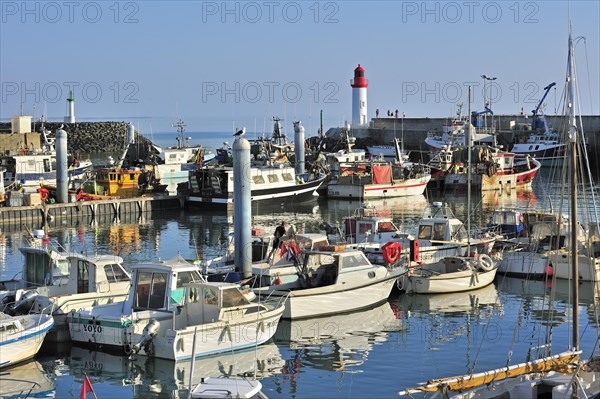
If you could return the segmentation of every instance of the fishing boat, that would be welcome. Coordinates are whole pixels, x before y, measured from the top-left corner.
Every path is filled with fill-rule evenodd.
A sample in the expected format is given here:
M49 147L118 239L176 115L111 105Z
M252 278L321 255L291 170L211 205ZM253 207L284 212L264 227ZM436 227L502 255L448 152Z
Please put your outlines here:
M420 266L410 269L408 273L404 276L398 286L409 294L430 294L453 293L474 290L484 287L492 283L496 275L497 270L498 260L485 254L481 254L476 257L455 257L449 256L445 257L439 262Z
M256 277L253 288L255 293L263 297L278 298L286 302L283 319L301 319L353 311L370 307L386 300L397 279L406 269L399 264L395 267L372 264L361 250L347 249L343 246L327 245L316 251L301 251L292 239L282 241L280 252L294 260L293 264L276 267L269 263L253 264L252 273Z
M465 147L467 146L465 130L471 124L475 127L471 133L473 142L476 143L492 143L494 139L495 131L494 127L489 127L482 123L482 116L489 114L493 115L492 110L485 105L483 112L472 112L470 122L468 117L462 115L462 110L463 104L459 103L456 115L451 121L442 125L441 132L429 132L425 142L428 146L430 151L435 154L444 148L461 146Z
M282 203L307 201L316 198L316 191L325 180L325 175L320 173L311 173L297 176L294 168L286 161L281 163L268 161L256 163L248 169L248 176L251 186L251 201L277 201ZM187 202L190 206L209 207L225 207L233 205L234 195L234 170L232 166L216 165L190 172L189 181L185 188Z
M503 151L499 148L485 145L477 145L473 147L472 176L471 185L481 191L518 189L530 187L536 174L541 167L541 163L536 159L527 155L521 155L510 152ZM435 167L440 169L444 174L444 184L446 188L461 189L467 187L467 168L465 164L468 153L467 148L445 147L436 155Z
M189 145L190 137L184 137L186 125L184 121L180 119L172 126L177 127L176 146L163 148L156 145L151 145L157 153L158 161L154 167L156 178L162 181L180 182L188 180L189 172L202 167L215 159L216 155L213 151L200 145Z
M363 200L373 198L403 197L423 194L431 177L429 167L418 164L409 165L378 161L368 161L364 162L356 162L340 165L342 171L340 175L330 181L327 188L327 198L347 198Z
M343 218L341 228L337 229L325 222L322 227L328 234L328 240L333 243L340 241L347 244L351 244L364 251L370 261L374 263L382 264L386 263L382 247L388 243L393 242L400 244L402 248L400 254L408 260L422 264L429 264L439 262L446 256L467 256L469 244L473 253L490 254L498 235L492 231L482 230L477 232L475 237L470 238L463 222L458 219L447 205L440 202L434 202L430 205L424 201L423 210L418 223L416 236L402 231L396 226L390 215L383 214L381 208L376 206L363 206L355 209L354 214Z
M536 108L532 112L532 121L530 126L528 126L523 134L519 134L515 139L511 152L518 154L526 154L536 158L544 166L562 166L565 154L566 145L557 132L550 130L547 124L546 118L540 110L545 99L551 88L555 86L554 81L544 88L544 93Z
M126 297L131 281L129 273L123 268L123 259L115 255L87 255L75 252L70 252L61 247L52 244L45 238L40 238L40 233L36 231L36 235L29 239L26 245L19 248L25 259L20 277L0 282L3 289L0 293L1 303L6 306L5 311L14 314L41 313L45 312L54 315L54 325L45 338L50 342L68 342L70 338L67 321L67 314L83 307L109 303Z
M576 100L575 86L574 47L570 29L569 29L567 75L564 105L568 119L568 156L570 172L565 174L568 178L570 212L569 217L571 232L569 247L571 252L570 263L571 267L570 292L572 311L572 336L568 350L552 355L549 341L542 345L540 356L531 360L528 355L526 361L512 365L508 365L492 370L436 380L431 380L417 387L403 390L399 395L409 395L420 392L440 392L448 396L449 392L463 392L456 396L461 398L538 397L543 393L553 397L588 397L597 395L600 390L600 359L590 357L587 361L580 358L582 352L579 347L580 338L579 321L579 265L578 222L578 179L577 156L579 143L582 133L575 115Z
M47 314L33 314L17 316L13 316L0 312L0 368L8 367L34 357L40 349L45 336L49 330L53 327L54 323L52 316Z
M123 301L80 309L69 314L67 318L72 341L79 344L85 344L107 349L113 348L128 353L138 353L146 356L177 360L189 359L194 355L200 357L238 349L253 347L269 340L274 333L284 309L283 303L251 303L237 284L206 281L199 272L198 267L184 260L178 255L169 261L132 265L132 284L127 298ZM193 341L197 338L197 349L193 352Z

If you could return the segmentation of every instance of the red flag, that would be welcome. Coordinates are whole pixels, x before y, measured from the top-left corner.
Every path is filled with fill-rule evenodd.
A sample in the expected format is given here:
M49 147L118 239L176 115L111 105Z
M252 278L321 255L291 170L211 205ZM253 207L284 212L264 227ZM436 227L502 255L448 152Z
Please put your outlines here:
M87 375L86 374L83 382L82 389L80 395L80 399L86 399L87 395L88 392L92 392L95 398L96 396L91 383Z

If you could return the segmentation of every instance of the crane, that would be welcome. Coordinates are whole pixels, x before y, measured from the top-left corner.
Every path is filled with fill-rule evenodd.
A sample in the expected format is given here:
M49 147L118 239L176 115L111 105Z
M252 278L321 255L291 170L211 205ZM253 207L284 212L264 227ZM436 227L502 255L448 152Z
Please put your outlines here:
M556 85L556 84L557 83L553 82L552 83L545 87L544 88L545 92L537 106L535 110L532 111L533 115L532 116L532 130L536 130L538 128L545 128L545 124L543 120L538 122L538 113L543 102L552 87Z

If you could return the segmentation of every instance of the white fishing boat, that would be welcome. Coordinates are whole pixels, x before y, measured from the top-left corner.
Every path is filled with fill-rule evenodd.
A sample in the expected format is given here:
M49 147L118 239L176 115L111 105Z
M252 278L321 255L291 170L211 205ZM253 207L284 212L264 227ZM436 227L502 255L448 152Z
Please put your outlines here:
M286 303L283 319L297 319L328 315L368 308L387 299L397 279L406 270L403 266L391 267L372 264L361 250L345 249L345 246L322 246L321 250L301 252L292 239L283 242L281 253L294 260L294 264L275 267L269 263L253 264L253 273L256 277L253 290L262 297L279 298Z
M465 130L468 126L470 122L475 128L471 133L473 142L478 143L493 143L495 132L495 128L486 126L482 117L493 113L486 105L483 112L471 112L471 120L467 117L462 115L462 110L463 104L460 103L455 117L449 122L442 125L441 132L429 132L425 141L433 155L444 148L460 146L467 147Z
M167 185L166 181L173 182L182 182L188 180L189 172L201 168L215 159L216 155L213 151L200 145L189 145L190 137L185 137L184 134L186 125L180 118L173 126L177 127L176 146L163 148L156 145L151 146L156 150L159 161L154 168L156 178Z
M426 188L427 184L431 179L429 167L418 164L412 164L408 165L377 161L369 161L365 162L356 162L345 164L340 164L341 173L330 181L327 188L327 197L332 198L347 198L363 200L374 198L383 198L422 195Z
M191 391L191 398L196 399L240 398L257 399L267 399L266 395L262 394L262 384L257 380L253 380L242 378L205 378Z
M227 351L252 347L268 341L274 333L284 309L283 303L251 303L236 284L206 281L199 272L198 267L177 256L171 260L157 263L145 263L131 266L133 276L129 294L125 301L85 308L68 314L68 321L72 341L81 344L89 344L102 348L116 348L128 353L133 352L148 356L177 360L191 358L193 353L192 343L195 337L200 338L194 356L205 356Z
M355 245L359 249L363 250L371 262L381 264L386 263L385 255L381 248L386 244L392 242L400 244L402 248L399 255L405 257L412 262L427 264L439 262L446 256L468 256L468 245L474 253L490 254L495 241L499 236L491 231L483 230L476 233L477 238L470 238L463 222L458 219L447 205L440 202L433 202L430 206L425 202L420 220L417 229L417 236L401 231L395 224L390 215L383 215L380 207L372 206L364 206L355 210L354 214L343 218L342 225L339 230L324 223L323 227L328 233L329 242L342 242Z
M473 257L446 257L436 263L424 265L410 269L408 273L402 279L399 287L409 294L433 294L463 292L478 289L486 286L492 283L496 274L498 261L489 256L481 253L477 258Z
M67 251L49 243L46 239L33 237L20 250L24 257L24 263L20 277L0 282L0 286L5 287L0 292L1 304L5 305L5 311L13 314L40 313L44 312L54 315L54 326L45 338L51 342L68 342L70 338L66 317L69 313L84 307L108 303L125 298L129 290L131 280L129 274L123 267L123 259L115 255L95 255L87 256L81 253Z
M31 358L37 354L44 340L45 336L54 324L52 316L47 314L33 314L17 316L11 316L0 312L0 368L8 367Z

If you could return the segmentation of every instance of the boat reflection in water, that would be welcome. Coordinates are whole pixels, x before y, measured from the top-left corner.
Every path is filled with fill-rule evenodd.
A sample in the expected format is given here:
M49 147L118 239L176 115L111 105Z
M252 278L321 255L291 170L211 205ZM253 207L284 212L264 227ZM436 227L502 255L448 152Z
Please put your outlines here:
M0 375L0 398L7 399L32 397L37 398L55 397L56 392L54 383L47 375L44 371L41 364L34 360L2 371Z
M330 217L341 221L343 217L349 216L354 214L356 210L364 206L372 207L376 209L381 216L385 216L397 218L402 218L417 219L421 217L425 208L427 207L428 203L424 195L413 195L415 196L377 199L368 199L363 202L354 200L329 199L321 205L326 208Z
M485 310L490 310L500 306L499 295L494 283L480 289L464 292L442 294L420 295L413 295L407 294L399 296L397 304L398 311L404 311L408 317L422 314L429 315L434 315L442 313L447 314L455 313L459 314L472 313L477 313L481 316Z
M551 325L556 326L569 321L570 316L571 284L571 280L552 278L545 280L531 280L502 276L498 276L497 283L499 291L515 298L522 298L524 310L529 311L534 319L539 321L544 325ZM599 295L600 282L579 281L579 305L585 308L588 314L588 319L591 325L599 325L595 315L600 310L599 303L600 299ZM550 301L556 302L553 306L549 305Z
M166 397L175 398L187 398L189 391L189 381L191 369L191 361L183 361L177 362L165 359L136 356L131 358L72 346L69 359L70 374L76 377L83 378L86 373L97 391L96 385L100 383L122 386L132 386L132 398ZM255 349L224 354L216 356L197 358L194 363L194 369L192 386L196 386L204 378L242 377L248 379L259 379L280 373L285 364L277 346L272 342L259 346Z
M373 346L382 344L387 340L390 332L405 330L401 320L398 319L388 301L380 305L365 311L355 312L326 317L300 320L281 320L274 338L276 342L290 347L293 352L291 359L286 361L285 372L291 381L305 367L323 370L332 370L340 372L361 372L359 366L365 362Z

